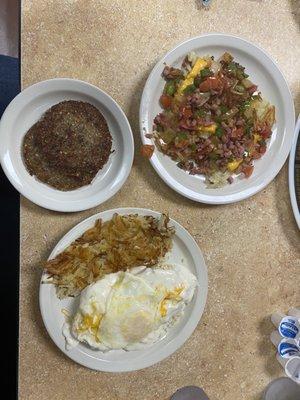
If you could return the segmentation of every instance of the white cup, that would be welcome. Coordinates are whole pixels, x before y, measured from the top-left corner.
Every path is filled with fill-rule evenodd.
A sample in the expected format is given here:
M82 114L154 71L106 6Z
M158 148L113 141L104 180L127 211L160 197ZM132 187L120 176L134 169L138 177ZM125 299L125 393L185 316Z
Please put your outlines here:
M271 382L266 389L263 396L263 400L300 400L300 385L298 385L290 379L286 377L282 377Z

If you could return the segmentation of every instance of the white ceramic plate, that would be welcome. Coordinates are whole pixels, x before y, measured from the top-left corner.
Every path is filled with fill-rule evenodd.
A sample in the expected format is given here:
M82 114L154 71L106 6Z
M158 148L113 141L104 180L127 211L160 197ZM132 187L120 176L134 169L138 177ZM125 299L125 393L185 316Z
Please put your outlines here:
M97 87L82 81L64 78L39 82L23 90L9 105L3 115L0 124L0 158L2 167L9 180L19 192L33 202L41 206L52 210L68 212L84 210L100 204L112 197L122 186L129 175L133 161L134 149L133 137L129 123L124 113L115 101L108 95ZM66 192L57 190L39 181L28 173L22 160L21 147L23 138L28 130L42 115L48 109L53 105L62 101L70 99L89 102L99 109L107 121L112 138L112 147L115 151L110 156L108 161L95 177L91 184L75 190Z
M294 141L289 160L289 184L290 196L292 207L294 213L295 219L300 230L300 210L298 205L296 191L299 192L300 188L298 183L296 190L296 168L298 168L297 173L298 175L300 170L298 164L296 167L296 156L297 150L299 155L300 137L300 116L299 116L296 124Z
M193 38L177 46L163 57L156 65L149 76L143 92L140 108L140 127L143 144L153 144L151 140L146 138L144 134L152 131L154 117L160 112L159 99L165 83L161 75L165 64L178 67L187 53L194 51L199 55L212 55L217 58L226 51L230 52L238 62L244 66L252 81L257 84L263 96L276 106L276 124L273 129L272 137L268 144L267 152L260 160L256 161L254 171L251 177L247 179L235 179L234 183L219 189L207 189L202 176L192 176L177 167L175 162L168 157L156 150L150 160L153 166L162 179L172 188L184 196L196 201L212 204L224 204L239 201L249 197L260 191L272 181L282 167L291 148L293 138L295 117L293 101L286 81L278 67L272 59L264 50L245 40L234 36L219 34L211 34Z
M171 225L175 226L176 230L172 250L167 258L167 262L183 263L197 277L199 284L192 301L187 307L182 318L173 328L165 338L147 349L135 351L114 350L104 353L90 348L84 344L80 344L71 350L66 352L64 338L62 334L62 326L64 322L64 317L61 311L63 308L75 311L80 298L59 300L56 295L54 286L50 284L41 284L39 297L42 317L47 330L55 344L69 357L78 363L95 370L114 372L131 371L141 369L152 365L166 358L178 349L190 336L199 322L205 306L208 286L206 265L199 247L189 233L179 224L171 219ZM103 212L90 217L74 227L61 239L52 252L49 258L53 258L90 227L94 225L95 220L101 218L105 221L111 219L114 213L124 214L137 213L141 215L151 215L159 218L160 213L145 209L135 208L121 208Z

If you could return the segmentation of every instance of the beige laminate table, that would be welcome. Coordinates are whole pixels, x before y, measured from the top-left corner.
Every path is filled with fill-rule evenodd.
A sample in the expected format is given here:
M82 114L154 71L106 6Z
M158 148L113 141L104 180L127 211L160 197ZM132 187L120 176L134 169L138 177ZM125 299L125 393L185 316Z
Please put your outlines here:
M179 42L196 35L209 32L221 32L239 35L261 46L273 56L286 76L295 100L296 112L300 112L300 13L298 0L214 0L210 12L198 8L198 0L22 0L22 87L53 77L71 77L91 82L110 94L123 108L132 126L137 150L132 171L128 180L118 194L101 206L81 213L65 214L47 211L22 198L21 205L20 349L20 400L114 400L141 400L167 399L179 386L195 384L203 387L212 400L259 399L262 391L269 381L284 374L275 357L275 351L268 338L272 328L269 316L275 310L286 310L299 302L299 269L300 265L299 234L291 211L287 182L287 165L267 188L251 199L231 205L214 207L195 203L180 196L163 183L147 161L141 158L138 149L140 145L138 114L140 98L146 78L154 65L161 56ZM176 219L193 235L202 250L207 263L209 278L209 291L205 312L197 329L181 349L160 364L135 373L114 374L91 371L74 363L61 353L48 336L41 319L38 303L38 291L41 272L40 266L56 243L71 227L94 213L119 206L145 207L166 212Z

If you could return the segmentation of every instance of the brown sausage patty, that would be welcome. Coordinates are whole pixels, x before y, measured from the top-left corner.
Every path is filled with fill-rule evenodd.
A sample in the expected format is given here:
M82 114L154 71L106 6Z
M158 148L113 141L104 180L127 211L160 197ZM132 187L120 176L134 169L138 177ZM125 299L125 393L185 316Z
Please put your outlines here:
M91 183L98 171L103 168L108 159L111 152L112 140L107 124L103 116L97 108L90 104L85 102L71 100L61 102L51 107L38 122L31 127L26 134L23 143L23 158L27 169L31 175L35 175L39 180L57 189L65 191L75 189Z

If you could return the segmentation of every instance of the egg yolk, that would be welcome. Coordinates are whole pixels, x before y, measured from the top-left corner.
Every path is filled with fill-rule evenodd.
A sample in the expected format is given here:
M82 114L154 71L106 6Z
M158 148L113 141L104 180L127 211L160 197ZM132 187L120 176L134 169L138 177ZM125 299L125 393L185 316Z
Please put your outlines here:
M172 291L168 291L164 297L160 304L160 313L162 317L165 317L167 314L167 301L171 300L173 301L177 301L177 302L181 300L181 296L180 295L182 292L184 288L182 287L177 287Z
M94 337L96 342L99 342L99 339L97 335L99 330L100 324L103 317L103 316L104 315L96 313L91 314L82 314L82 318L77 330L80 333L87 331L91 332ZM95 308L93 304L93 308Z
M151 314L144 310L140 310L133 313L125 319L125 320L121 325L121 330L124 337L129 343L137 342L141 340L150 333L153 328L153 318Z

